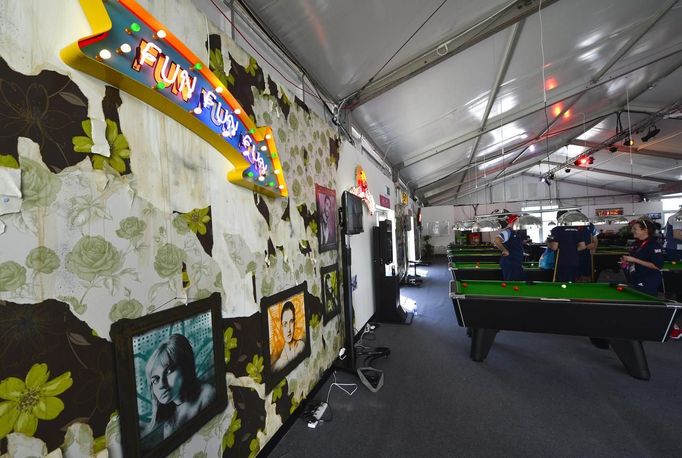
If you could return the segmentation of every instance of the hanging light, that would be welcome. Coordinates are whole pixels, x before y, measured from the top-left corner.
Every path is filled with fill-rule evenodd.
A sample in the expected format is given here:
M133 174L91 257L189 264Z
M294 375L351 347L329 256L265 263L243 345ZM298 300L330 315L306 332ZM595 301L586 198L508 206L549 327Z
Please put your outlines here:
M608 217L607 220L608 224L615 225L620 225L629 224L629 221L625 216L621 215L615 215L617 216Z
M597 226L598 225L604 225L609 224L609 223L606 218L600 216L596 216L591 218L590 217L590 221L593 225Z
M682 208L681 208L672 216L674 217L676 222L682 222Z
M462 230L471 230L473 229L475 225L475 221L471 220L461 221L462 226Z
M502 228L500 223L497 218L485 218L476 222L473 228L474 231L481 232L489 232L500 231Z
M513 227L514 230L523 229L527 229L539 227L542 227L542 220L538 217L526 214L523 214L514 222Z
M589 224L589 219L581 212L577 210L572 210L565 213L558 218L557 223L562 226L583 226Z

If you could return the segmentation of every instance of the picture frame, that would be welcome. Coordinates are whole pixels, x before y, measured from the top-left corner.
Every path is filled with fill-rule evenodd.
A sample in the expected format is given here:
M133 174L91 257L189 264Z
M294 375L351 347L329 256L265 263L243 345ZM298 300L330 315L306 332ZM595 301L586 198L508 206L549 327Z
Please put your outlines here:
M315 186L315 192L317 208L317 232L319 248L319 252L337 249L338 241L337 214L338 207L337 206L336 191L317 184Z
M325 266L320 269L321 275L322 306L323 308L323 319L325 324L341 312L340 293L340 280L338 264L336 263L332 265Z
M123 319L113 323L110 332L114 347L119 399L119 414L123 449L125 457L154 458L166 456L193 435L206 423L227 408L226 374L221 314L221 297L218 292L207 298L135 319Z
M310 345L309 312L306 301L307 295L307 281L298 285L270 296L261 298L261 306L264 368L263 373L266 393L271 391L275 386L311 354Z

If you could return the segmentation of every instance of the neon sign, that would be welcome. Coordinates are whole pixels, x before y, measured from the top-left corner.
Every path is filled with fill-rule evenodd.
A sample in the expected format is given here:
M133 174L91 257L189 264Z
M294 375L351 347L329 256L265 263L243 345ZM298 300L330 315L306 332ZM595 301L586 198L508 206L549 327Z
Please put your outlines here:
M287 197L288 193L272 130L269 126L256 127L235 99L206 65L159 22L133 0L79 0L94 33L64 48L60 53L62 60L70 66L128 92L176 120L207 141L236 167L227 175L229 181L267 195Z

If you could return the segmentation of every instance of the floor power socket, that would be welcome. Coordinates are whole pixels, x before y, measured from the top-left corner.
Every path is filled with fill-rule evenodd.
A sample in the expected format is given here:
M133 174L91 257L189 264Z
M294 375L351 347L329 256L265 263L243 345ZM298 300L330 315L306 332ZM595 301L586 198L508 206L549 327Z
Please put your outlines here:
M313 414L314 420L309 421L308 423L308 427L311 428L315 428L318 424L322 417L328 406L326 402L322 402L314 409Z

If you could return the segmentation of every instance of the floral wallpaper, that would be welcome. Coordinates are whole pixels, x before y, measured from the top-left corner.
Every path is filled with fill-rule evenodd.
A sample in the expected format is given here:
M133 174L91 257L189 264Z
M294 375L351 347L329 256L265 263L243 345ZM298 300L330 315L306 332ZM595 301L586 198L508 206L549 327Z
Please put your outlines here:
M288 199L269 198L229 184L224 177L231 167L223 157L191 132L131 96L63 65L57 50L79 37L79 2L27 0L11 7L0 6L0 23L12 25L0 29L0 166L17 171L21 193L17 207L0 211L0 369L0 452L20 457L27 449L39 454L59 448L65 456L81 456L107 449L110 456L121 456L116 409L116 382L109 332L112 323L221 293L229 407L170 456L255 456L305 398L334 359L343 340L341 317L322 323L320 267L338 262L336 251L319 253L316 236L314 183L335 189L340 144L335 130L276 82L278 78L231 41L228 34L210 24L203 38L194 29L174 28L190 48L208 53L210 67L226 84L257 124L273 126L291 194ZM265 392L259 299L307 281L312 354L268 394ZM172 28L184 21L205 24L205 16L188 0L167 4L150 0L139 2ZM20 34L16 30L41 30L40 36Z

